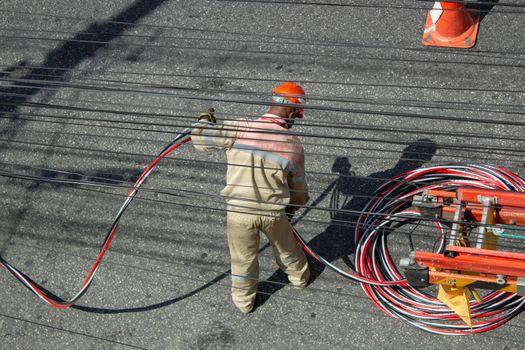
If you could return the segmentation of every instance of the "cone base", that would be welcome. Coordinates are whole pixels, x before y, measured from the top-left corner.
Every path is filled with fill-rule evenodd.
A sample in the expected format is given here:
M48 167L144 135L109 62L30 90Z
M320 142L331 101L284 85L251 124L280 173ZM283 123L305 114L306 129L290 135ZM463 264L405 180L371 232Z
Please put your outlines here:
M436 32L434 23L433 23L429 10L424 27L424 32L422 40L422 44L425 46L432 46L456 48L471 48L475 45L479 27L480 19L479 15L467 13L468 16L471 16L473 24L463 33L455 37L445 37Z

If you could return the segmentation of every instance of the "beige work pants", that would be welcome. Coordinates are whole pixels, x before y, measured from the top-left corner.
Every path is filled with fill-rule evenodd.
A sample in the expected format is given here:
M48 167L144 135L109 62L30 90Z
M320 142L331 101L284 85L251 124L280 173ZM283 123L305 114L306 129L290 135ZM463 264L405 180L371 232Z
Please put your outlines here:
M304 252L291 233L291 227L284 211L277 217L252 214L244 214L228 211L227 217L227 229L228 241L231 258L232 282L232 298L235 305L243 312L249 312L253 307L255 300L259 275L258 252L260 240L259 231L265 233L270 242L278 265L288 276L289 281L296 287L305 287L310 277L308 265Z

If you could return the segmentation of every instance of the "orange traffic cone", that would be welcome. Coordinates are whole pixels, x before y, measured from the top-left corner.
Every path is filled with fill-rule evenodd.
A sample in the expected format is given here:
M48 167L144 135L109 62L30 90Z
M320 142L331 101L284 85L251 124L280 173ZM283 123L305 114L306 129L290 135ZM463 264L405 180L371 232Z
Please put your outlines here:
M457 48L470 48L474 46L476 41L479 25L479 15L468 11L462 3L446 2L435 2L433 9L429 11L426 20L422 42L426 46L439 46Z

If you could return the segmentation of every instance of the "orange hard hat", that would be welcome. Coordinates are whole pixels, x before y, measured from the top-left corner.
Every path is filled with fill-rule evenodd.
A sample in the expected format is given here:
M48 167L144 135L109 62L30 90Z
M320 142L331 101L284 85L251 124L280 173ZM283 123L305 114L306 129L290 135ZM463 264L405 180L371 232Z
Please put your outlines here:
M304 89L299 85L289 81L287 81L275 88L272 92L273 95L272 100L278 103L283 103L302 104L306 102L305 97L304 98L305 93ZM304 111L303 108L298 108L301 113L301 118Z

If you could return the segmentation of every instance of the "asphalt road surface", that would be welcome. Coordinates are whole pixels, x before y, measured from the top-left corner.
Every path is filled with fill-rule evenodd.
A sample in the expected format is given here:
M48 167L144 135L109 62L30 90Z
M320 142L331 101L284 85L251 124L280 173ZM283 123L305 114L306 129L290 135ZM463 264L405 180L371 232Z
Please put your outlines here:
M502 0L482 19L476 48L469 50L425 48L420 43L428 2L329 0L309 4L297 1L139 0L93 1L5 0L1 2L0 99L0 200L1 206L0 255L62 297L73 297L95 258L106 231L123 199L128 185L179 130L190 125L197 112L213 105L220 120L263 114L272 88L285 79L301 82L310 98L305 118L294 127L305 145L307 174L315 207L296 226L325 255L342 267L352 251L344 248L352 234L351 226L336 231L330 217L331 184L343 175L351 176L340 188L340 205L357 211L378 184L401 171L432 164L457 162L499 164L523 176L525 80L524 7L504 6L521 1ZM241 315L229 301L229 258L225 234L225 206L218 194L225 181L224 153L197 154L188 144L163 161L146 185L149 189L129 209L88 293L79 302L77 308L58 310L43 303L5 271L0 271L0 349L128 349L380 348L385 349L519 349L523 347L523 314L496 330L479 335L452 337L431 335L381 313L364 294L361 287L325 269L305 291L283 285L270 249L261 251L261 273L263 302L252 314ZM391 248L402 256L404 244ZM30 175L47 181L26 180Z

